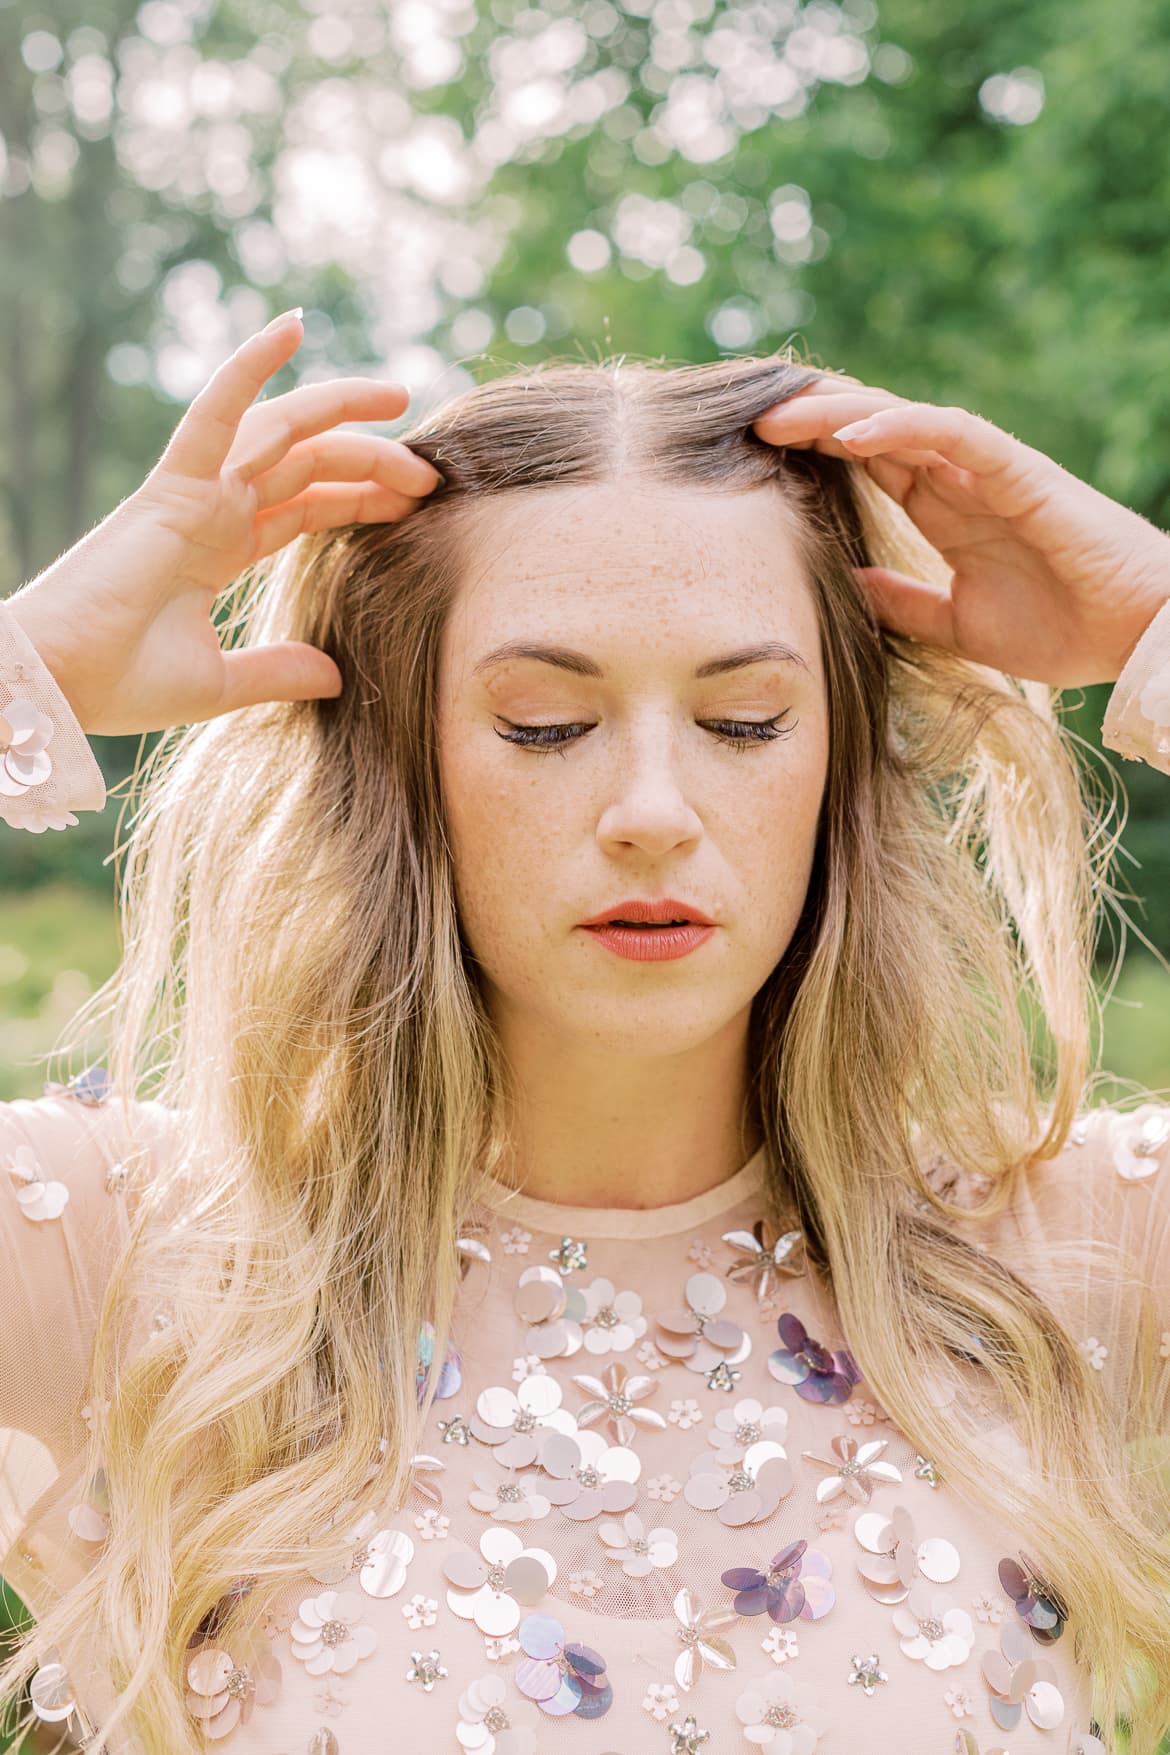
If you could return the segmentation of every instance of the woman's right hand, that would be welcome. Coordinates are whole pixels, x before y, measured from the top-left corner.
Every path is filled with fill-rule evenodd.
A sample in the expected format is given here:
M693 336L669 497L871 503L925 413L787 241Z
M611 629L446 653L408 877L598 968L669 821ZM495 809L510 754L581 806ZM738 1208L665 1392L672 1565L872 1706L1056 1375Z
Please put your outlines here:
M298 348L303 331L296 313L288 313L240 345L185 410L160 460L140 487L64 555L5 602L52 673L86 734L133 734L201 721L256 702L321 698L341 693L342 675L331 657L307 643L288 641L234 650L222 650L211 615L214 600L251 564L285 546L299 534L356 523L401 520L442 480L431 464L398 441L366 433L330 431L342 421L387 421L404 413L410 394L400 385L353 377L317 383L256 403L257 393Z

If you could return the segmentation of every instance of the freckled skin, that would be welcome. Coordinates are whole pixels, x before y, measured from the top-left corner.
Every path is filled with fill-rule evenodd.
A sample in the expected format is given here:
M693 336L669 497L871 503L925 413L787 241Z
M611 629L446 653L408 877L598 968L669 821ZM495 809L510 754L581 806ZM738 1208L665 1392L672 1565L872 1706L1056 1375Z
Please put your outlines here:
M735 495L625 482L548 490L485 504L471 568L443 630L439 692L440 764L462 922L512 1074L515 1156L506 1174L533 1195L579 1205L653 1206L685 1199L733 1173L760 1141L755 1122L741 1124L749 1003L790 943L807 889L826 774L829 733L815 604L793 547L789 511L770 489ZM719 924L705 944L677 961L636 963L614 956L577 925L583 919L627 897L665 895L692 902ZM473 666L492 647L520 638L577 648L602 666L604 678L579 677L533 659L513 660L474 677ZM771 661L696 682L694 667L718 654L768 639L787 642L809 667ZM549 752L513 746L496 734L512 725L583 724L591 730ZM780 738L732 748L705 725L713 720L761 721L786 711Z

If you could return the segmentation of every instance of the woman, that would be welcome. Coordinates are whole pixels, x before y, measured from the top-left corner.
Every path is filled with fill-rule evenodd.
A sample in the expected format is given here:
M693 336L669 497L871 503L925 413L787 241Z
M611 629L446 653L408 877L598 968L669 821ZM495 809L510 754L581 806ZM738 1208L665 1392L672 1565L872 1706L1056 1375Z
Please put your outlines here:
M554 366L480 385L396 441L333 427L402 413L401 388L345 379L251 404L301 339L295 313L245 343L195 400L142 489L2 609L9 823L60 829L105 797L82 734L188 726L158 746L124 854L125 960L89 1017L108 1022L111 1061L4 1110L5 1424L14 1432L13 1543L0 1568L39 1620L0 1682L31 1676L30 1711L111 1749L346 1755L389 1748L638 1755L645 1750L1098 1751L1127 1718L1133 1755L1151 1755L1170 1716L1166 1437L1170 1399L1170 1109L1088 1109L1090 956L1109 855L1053 693L1114 678L1106 743L1169 772L1170 538L989 423L777 356L683 368ZM208 610L233 581L242 641L222 649Z

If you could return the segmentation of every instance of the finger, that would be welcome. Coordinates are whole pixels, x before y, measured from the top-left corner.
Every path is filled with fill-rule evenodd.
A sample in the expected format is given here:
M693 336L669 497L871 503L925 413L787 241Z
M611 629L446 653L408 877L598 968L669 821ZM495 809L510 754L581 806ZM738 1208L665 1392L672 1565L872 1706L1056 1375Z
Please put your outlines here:
M253 480L258 508L265 509L293 498L314 481L371 481L417 498L431 492L441 478L431 464L400 442L368 433L329 433L294 446L280 462Z
M797 449L814 448L825 454L845 458L855 455L855 448L842 442L838 435L839 429L850 423L908 405L886 392L867 389L861 392L823 391L818 397L804 392L766 411L752 423L752 429L763 441L778 447ZM921 464L943 461L938 451L925 447L899 446L906 460Z
M910 638L954 650L952 601L948 590L886 568L853 568L854 574L872 602L879 621L889 629Z
M258 515L256 522L258 548L252 559L258 559L273 553L304 533L342 527L349 524L400 521L418 506L418 499L374 483L365 482L340 486L316 485L286 504Z
M860 384L852 377L820 377L780 402L776 402L753 420L753 432L766 443L806 450L816 439L829 439L836 427L903 403L903 398L872 384ZM845 455L839 447L836 455Z
M337 379L321 385L306 386L283 397L255 405L227 461L240 481L247 483L282 459L293 445L347 421L368 420L387 421L402 413L409 401L409 393L404 386L365 379ZM420 458L420 464L434 475L436 486L439 474Z
M240 707L271 701L290 701L335 697L342 692L343 680L337 664L320 650L303 642L283 641L260 647L230 650L223 653L225 679L222 703L216 713L224 713Z
M222 363L185 411L162 456L169 470L200 480L213 480L223 467L243 418L264 385L299 347L304 327L295 316L286 314L284 319L250 337Z
M996 495L986 500L993 510L1013 515L1034 506L1038 492L1051 491L1052 477L1064 472L1053 461L969 410L925 404L908 404L878 412L861 423L850 423L852 430L837 428L834 436L844 444L849 454L859 456L903 450L906 445L933 445L946 461L978 478L981 488L998 488Z

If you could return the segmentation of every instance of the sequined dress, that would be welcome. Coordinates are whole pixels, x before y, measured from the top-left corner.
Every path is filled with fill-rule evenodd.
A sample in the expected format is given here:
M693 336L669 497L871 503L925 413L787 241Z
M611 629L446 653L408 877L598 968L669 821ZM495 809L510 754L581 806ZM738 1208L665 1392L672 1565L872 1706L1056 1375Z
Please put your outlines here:
M683 1203L651 1209L566 1208L495 1186L469 1238L451 1357L419 1363L440 1375L440 1391L409 1503L344 1528L345 1555L327 1576L303 1575L274 1602L259 1649L194 1648L185 1678L187 1704L208 1738L236 1755L368 1755L449 1748L498 1755L716 1755L758 1747L777 1755L1099 1754L1073 1632L1020 1527L983 1510L896 1427L866 1383L821 1283L805 1268L800 1237L766 1225L764 1147L726 1182ZM9 1555L4 1572L35 1614L44 1580L100 1551L105 1512L85 1482L61 1495L93 1411L80 1403L97 1302L128 1225L125 1166L135 1153L165 1156L174 1119L144 1103L125 1116L96 1069L68 1086L0 1107L0 1270L6 1290L0 1384L0 1534L7 1540L42 1494L61 1501L56 1531ZM1011 1212L983 1223L979 1239L1042 1287L1053 1243L1089 1235L1114 1241L1159 1302L1153 1380L1170 1428L1170 1106L1086 1111L1059 1159L1031 1167ZM10 761L1 812L14 826L63 827L73 807L100 808L88 748L51 676L0 605L0 764ZM1104 728L1111 747L1170 771L1170 605L1148 630L1113 692ZM1088 1274L1051 1289L1057 1309L1109 1392L1138 1343L1132 1288ZM77 1736L105 1687L80 1653L62 1653L59 1669L34 1680L34 1699ZM971 1389L986 1444L1022 1476L1035 1467L975 1373ZM110 1755L142 1755L125 1740Z

